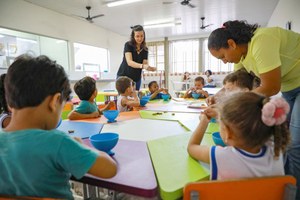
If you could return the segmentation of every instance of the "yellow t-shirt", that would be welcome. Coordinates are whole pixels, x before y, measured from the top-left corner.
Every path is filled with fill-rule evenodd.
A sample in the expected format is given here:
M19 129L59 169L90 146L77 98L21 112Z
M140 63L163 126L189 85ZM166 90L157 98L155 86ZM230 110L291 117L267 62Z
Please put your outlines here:
M252 71L259 77L260 74L268 72L280 66L281 72L281 91L285 92L296 88L300 86L300 34L287 30L277 27L273 27L271 28L259 28L255 31L254 35L248 45L248 51L246 56L243 60L243 57L240 62L234 66L235 70L245 67L248 72Z

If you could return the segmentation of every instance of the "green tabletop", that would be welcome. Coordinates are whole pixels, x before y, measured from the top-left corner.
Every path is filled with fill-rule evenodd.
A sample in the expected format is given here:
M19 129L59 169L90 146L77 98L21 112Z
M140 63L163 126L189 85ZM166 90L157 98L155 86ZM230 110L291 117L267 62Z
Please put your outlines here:
M191 158L188 154L187 149L187 145L191 134L189 133L187 134L177 135L150 141L147 142L152 161L154 167L160 190L160 194L162 199L177 199L183 196L183 188L187 183L202 180L209 180L209 172L208 165L205 167L197 161ZM211 134L205 134L202 144L213 145Z

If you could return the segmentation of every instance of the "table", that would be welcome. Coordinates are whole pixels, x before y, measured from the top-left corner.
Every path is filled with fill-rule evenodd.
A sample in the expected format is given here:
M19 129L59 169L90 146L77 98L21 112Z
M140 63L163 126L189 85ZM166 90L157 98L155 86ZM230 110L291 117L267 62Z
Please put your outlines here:
M105 101L116 100L118 95L118 92L114 91L108 91L110 92L106 91L102 91L104 92L98 92L99 97L101 95L105 96L104 97L104 99Z
M204 109L194 108L189 108L188 105L189 103L194 102L201 102L205 103L205 99L195 100L191 99L175 98L174 99L166 101L162 100L163 99L152 100L148 102L144 108L141 109L144 110L156 111L165 112L163 111L171 112L175 112L192 113L196 113L200 114L200 112Z
M189 156L187 150L187 145L191 134L182 134L184 135L173 136L159 139L147 142L148 146L150 152L158 183L159 183L160 194L162 199L177 199L183 196L183 188L187 183L202 180L209 180L209 166L201 164ZM213 145L213 141L209 134L205 134L202 143L209 145Z
M76 181L96 186L103 187L114 190L140 196L147 197L153 197L157 195L157 184L150 156L145 142L137 141L124 140L120 139L117 145L113 150L115 153L114 158L118 164L118 172L116 176L112 178L108 179L103 179L87 174L79 180L73 179ZM88 139L84 139L84 144L93 148Z
M175 115L168 113L164 113L156 118L151 115L154 111L140 110L141 111L124 112L120 113L115 123L108 123L104 116L95 119L79 120L80 121L87 121L93 123L100 123L105 124L101 132L117 132L120 138L119 142L113 150L116 153L114 157L118 163L119 168L116 177L109 179L103 179L88 175L79 180L81 182L114 190L144 197L155 197L159 192L162 199L176 199L182 197L182 190L186 183L193 181L206 180L209 178L209 174L208 165L200 164L189 156L187 152L187 143L192 133L199 121L199 114L193 113L175 113ZM211 146L212 142L211 133L218 129L217 123L210 123L203 141L205 143ZM186 126L184 119L193 123L194 127ZM88 140L83 140L86 145L91 146ZM168 105L163 102L162 105Z

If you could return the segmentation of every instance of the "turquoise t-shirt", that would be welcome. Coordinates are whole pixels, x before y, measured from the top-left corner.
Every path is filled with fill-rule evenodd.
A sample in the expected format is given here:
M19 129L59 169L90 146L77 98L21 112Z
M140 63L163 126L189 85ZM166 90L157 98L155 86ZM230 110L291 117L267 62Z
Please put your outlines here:
M75 111L82 114L88 114L98 111L98 108L95 102L92 103L88 101L84 100L82 100L79 105L75 108Z
M20 196L47 197L69 199L74 199L70 190L69 180L71 175L79 179L90 169L96 160L98 153L90 149L86 148L65 133L57 130L53 130L49 131L36 129L23 130L12 132L0 131L0 194Z
M287 30L277 27L271 27L269 28L259 28L255 31L254 35L251 40L248 44L248 51L246 57L240 61L241 62L235 65L235 70L244 67L248 72L253 71L258 77L262 74L270 71L276 69L274 68L280 67L281 73L281 91L285 92L296 88L300 86L300 34L292 31Z

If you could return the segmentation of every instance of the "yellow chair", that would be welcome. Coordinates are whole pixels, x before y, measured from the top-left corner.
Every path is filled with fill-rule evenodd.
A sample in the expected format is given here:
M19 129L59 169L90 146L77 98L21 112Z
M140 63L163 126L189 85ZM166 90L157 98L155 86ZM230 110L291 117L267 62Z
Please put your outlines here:
M187 184L184 188L184 200L228 200L226 199L235 200L295 200L296 194L296 179L292 176L275 176L273 177L266 177L243 179L230 180L218 181L204 181L191 183Z

